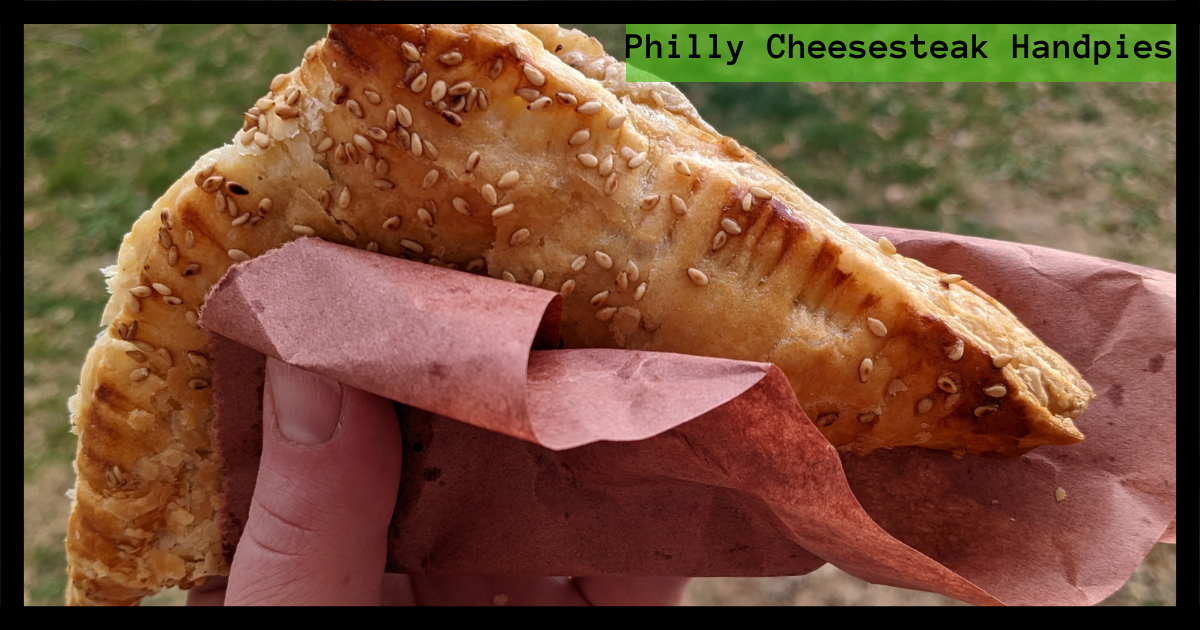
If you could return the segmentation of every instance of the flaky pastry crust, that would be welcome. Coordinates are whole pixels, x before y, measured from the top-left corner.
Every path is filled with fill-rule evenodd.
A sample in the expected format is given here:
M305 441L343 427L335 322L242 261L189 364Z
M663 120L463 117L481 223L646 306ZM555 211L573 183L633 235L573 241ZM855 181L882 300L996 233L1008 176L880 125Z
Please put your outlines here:
M251 108L233 142L205 155L132 226L111 272L104 330L89 353L70 411L80 442L76 464L78 479L68 530L68 602L129 604L170 585L189 586L228 572L218 528L220 466L208 428L212 418L206 336L195 324L206 293L230 265L306 235L391 255L540 286L565 294L564 337L567 347L621 347L774 362L786 373L804 409L834 446L863 455L878 447L913 446L1012 457L1037 446L1075 443L1083 438L1073 424L1093 393L1077 371L1024 327L1007 309L966 281L899 255L844 224L751 151L708 126L672 85L624 83L624 68L588 36L549 25L332 26L327 38L309 48L300 67L271 81L270 91Z

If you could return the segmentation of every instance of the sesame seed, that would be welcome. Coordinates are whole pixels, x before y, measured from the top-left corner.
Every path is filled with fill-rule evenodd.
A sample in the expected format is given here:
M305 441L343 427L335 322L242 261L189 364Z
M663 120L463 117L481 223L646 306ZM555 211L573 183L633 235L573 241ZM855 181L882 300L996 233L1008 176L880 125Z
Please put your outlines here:
M471 272L482 270L485 266L485 262L483 258L475 258L468 262L466 267L466 271Z
M529 241L529 230L526 228L522 228L515 231L509 239L509 246L514 247L519 247L525 244Z
M499 180L496 185L496 187L502 189L510 187L514 185L519 181L520 177L519 173L515 169L504 174Z
M866 412L858 416L858 420L863 423L868 423L872 422L877 418L877 414L873 412Z
M349 160L357 165L359 162L359 151L355 144L351 143L346 143L345 146L346 155Z
M198 316L196 312L192 310L188 310L185 314L185 318L194 328L199 328L198 321Z
M538 111L547 108L552 102L552 98L543 96L533 101L528 107L529 110L534 111Z
M169 229L173 229L173 219L169 209L160 212L160 220L163 226Z
M188 350L186 355L190 363L199 368L204 369L208 368L209 362L207 356L199 352Z
M596 318L601 321L607 321L611 319L618 309L615 307L607 307L599 310L596 314Z
M421 58L420 54L416 47L408 42L403 42L401 45L402 51L406 59L411 62L419 62Z
M390 169L390 166L386 159L380 158L376 163L374 169L376 175L381 177L387 175Z
M721 220L721 225L723 230L733 235L741 235L742 230L739 224L731 218L726 217Z
M230 249L226 252L230 258L235 261L245 261L250 259L250 256L245 252L239 249Z
M588 168L593 168L597 166L599 162L595 156L589 153L582 153L577 156L577 158L581 164Z
M423 139L423 152L428 156L430 160L435 161L438 159L438 152L436 146L432 142L427 139Z
M366 153L371 154L374 150L373 143L365 137L359 134L354 134L353 139L355 144Z
M413 93L421 93L425 88L428 81L428 76L426 72L421 72L411 83L409 87Z
M947 285L956 283L962 281L962 276L959 274L948 274L940 277L939 281Z
M127 302L128 307L131 313L140 313L141 309L141 303L139 299L131 297Z
M343 144L339 144L335 150L334 155L334 162L340 165L345 165L348 161L346 153L346 146Z
M952 361L957 361L962 358L964 350L964 343L962 339L957 339L954 344L944 347L947 357Z
M422 189L427 189L434 185L437 181L439 176L439 171L436 169L431 169L424 177L421 185Z
M182 301L179 297L173 296L163 296L163 301L170 305L178 305L182 303Z
M906 391L907 387L901 380L897 379L893 379L888 386L887 392L889 396L894 396L898 393L902 391Z
M471 216L471 208L468 202L464 199L460 197L454 197L452 200L453 207L460 213L467 216Z
M477 102L477 101L480 90L481 89L472 87L467 94L464 112L471 112Z
M185 242L185 248L190 249L194 246L195 241L193 231L189 229L190 230L186 230L184 244Z
M949 375L943 374L936 380L938 388L945 392L953 394L958 392L958 387L954 380Z
M952 393L947 396L943 404L943 410L948 410L957 404L962 394L956 393Z
M288 76L285 74L277 74L272 80L270 84L270 91L274 93L279 93L288 81Z
M994 414L998 409L998 407L994 405L981 405L974 408L973 413L976 417L985 417Z
M247 212L242 214L234 219L233 218L232 225L233 227L239 226L247 222L250 217L250 213Z
M573 134L568 141L569 145L576 146L587 142L590 138L590 131L586 129L581 129Z
M762 199L769 199L773 196L770 192L760 187L754 186L749 189L750 194L757 198Z
M927 397L922 399L918 402L917 409L917 414L920 415L928 412L932 407L934 402L932 398Z
M394 183L386 179L374 179L373 184L376 188L381 189L387 190L392 189L395 187Z
M594 252L594 258L601 268L605 270L608 270L612 268L613 264L612 258L606 253L598 250Z
M151 287L143 285L139 285L129 290L130 294L136 297L142 298L151 296L152 291Z
M348 99L345 104L348 110L357 118L363 118L364 114L360 104L356 100L352 99Z
M676 195L672 194L670 198L672 209L679 215L684 215L687 211L687 206L683 199Z
M257 215L251 217L246 225L246 228L253 227L259 223L263 218L261 215Z
M878 243L880 249L885 255L890 256L898 253L895 247L886 237L880 236Z
M594 101L589 101L579 106L576 111L585 115L593 115L600 112L602 108L601 103Z
M372 139L378 142L384 142L387 137L387 132L378 127L371 127L367 130L367 134ZM373 146L371 150L363 149L370 154L373 150Z
M587 255L580 255L572 261L571 266L572 271L578 272L585 266L588 259Z
M637 152L629 146L625 146L621 148L620 153L622 159L628 161L637 155Z
M323 189L318 192L318 199L319 203L323 210L328 210L329 205L331 200L330 197L330 191Z
M290 105L282 105L275 109L276 114L282 119L292 119L299 116L299 111Z
M687 269L687 275L693 282L699 286L706 286L710 280L705 273L695 267Z
M508 271L502 271L502 278L507 281L512 282L516 282L516 279L514 275Z
M682 160L676 160L674 163L674 168L679 174L687 176L691 176L690 168L688 164Z
M315 236L315 230L311 227L297 224L292 226L292 232L304 236Z
M242 131L246 132L252 129L256 129L259 124L259 117L247 112L243 114L243 122Z
M436 102L441 101L446 94L447 86L445 82L441 80L436 80L431 88L430 97L431 101Z
M1062 487L1058 487L1055 491L1056 502L1061 502L1065 500L1067 496L1067 492Z
M869 357L863 359L860 364L859 370L860 380L865 383L873 370L873 361Z
M574 291L576 284L575 280L571 279L567 279L561 286L559 291L562 296L565 297L569 295Z
M603 192L604 196L612 196L616 191L618 183L616 173L612 173L605 182Z
M657 107L662 108L665 106L664 100L660 94L656 91L652 91L651 94L652 101L654 102Z
M411 150L415 157L420 157L423 153L423 144L421 138L415 131L412 135Z
M343 85L339 85L331 94L335 104L339 104L343 103L345 98L349 92L349 88Z
M434 222L431 214L427 210L423 208L419 208L417 211L417 215L420 220L428 227L432 227Z
M128 341L132 341L136 340L139 324L138 320L134 320L129 323L122 333L122 338Z
M627 116L623 114L619 114L611 117L607 123L607 129L614 130L620 127L626 120Z
M399 215L390 217L384 221L382 225L383 229L388 230L395 230L400 228L401 222L401 218Z
M205 181L212 175L215 170L215 165L210 165L198 171L194 179L196 186L203 188Z
M712 251L718 251L727 242L728 234L722 230L718 230L714 237L712 244Z
M868 318L867 321L868 327L877 337L884 337L887 333L886 325L881 321L875 318Z
M515 93L527 102L531 103L536 100L541 96L540 92L532 88L525 87L516 89Z
M259 132L255 132L253 138L255 145L262 149L268 148L270 144L270 138L266 134Z
M983 391L987 396L995 398L1003 398L1007 393L1007 388L1002 384L998 384L987 387Z
M344 209L348 208L351 202L351 193L349 187L344 187L339 194L337 201L337 209Z
M394 110L397 116L398 122L401 126L406 128L412 126L412 116L410 111L402 104L397 104Z
M372 241L367 244L366 251L374 253L379 253L379 246L376 241Z
M642 282L637 288L634 293L633 299L636 301L640 300L644 295L646 291L647 287L647 282Z
M194 275L199 272L201 266L197 263L190 263L182 270L182 275L186 277Z
M415 253L423 253L424 247L420 244L414 241L407 239L402 239L400 242L401 246Z
M168 264L173 267L178 261L179 254L177 246L172 246L168 252Z
M148 368L143 367L131 371L129 378L132 382L137 382L141 381L145 379L149 376L150 372Z
M545 81L545 76L540 70L530 65L526 64L522 68L525 77L534 85L540 87L544 85Z
M615 281L616 287L618 292L623 293L627 290L628 286L628 274L625 272L621 272L617 277Z
M838 419L839 414L835 412L823 414L818 416L816 424L819 427L827 427Z
M993 365L997 368L1002 368L1008 365L1012 361L1013 357L1007 354L998 354L993 359Z
M493 63L489 71L489 79L494 80L499 76L503 69L503 59L498 57Z
M745 152L735 138L727 138L725 142L725 150L731 155L738 158L744 157Z
M603 291L593 296L590 300L590 304L594 307L599 307L605 304L610 293L609 291Z
M173 243L173 240L168 230L164 227L160 227L158 232L160 245L163 249L169 250Z
M304 59L307 61L311 61L316 58L317 50L315 45L310 45L306 50L304 54Z
M613 159L612 155L608 155L604 160L599 162L599 166L598 171L600 176L607 176L613 171Z
M488 98L485 90L479 88L478 97L478 104L481 110L486 112L488 110L489 104Z
M492 213L493 218L498 218L509 214L513 212L515 208L515 204L511 203L508 203L493 210Z
M640 271L637 265L631 260L627 260L625 268L625 273L627 274L629 282L636 282L640 276Z
M270 111L275 105L275 101L265 95L256 100L255 106L246 113L256 118L264 112Z
M533 274L531 282L531 286L540 287L544 280L545 276L544 271L538 268Z
M481 158L481 155L479 151L473 151L469 156L466 163L465 170L469 173L473 171L477 166Z
M752 197L751 193L748 193L743 196L742 200L742 211L747 212L751 209L752 203Z
M452 51L439 56L438 59L443 64L450 66L456 65L462 62L463 58L462 54L456 51Z
M385 121L384 128L389 131L395 129L398 123L398 115L394 109L389 109L385 116Z
M126 351L126 355L138 362L144 362L147 360L146 356L143 352L136 350L130 350Z
M151 285L154 290L155 291L162 295L171 295L172 293L170 288L164 284L155 282Z
M650 195L643 198L640 203L640 208L644 211L648 211L654 208L657 204L660 198L660 195Z
M192 389L197 390L205 389L209 386L209 382L205 380L201 379L191 379L188 384Z
M219 175L213 175L204 180L200 187L206 192L216 192L224 182L225 178Z
M498 200L497 193L494 187L490 184L484 184L481 189L481 194L489 204L495 206Z
M240 213L234 197L230 196L223 196L223 193L216 193L221 196L225 203L217 205L223 205L227 210L231 217L235 217Z
M436 214L438 210L437 205L435 201L431 199L426 201L425 207L431 214Z
M448 88L447 93L452 96L462 96L468 94L473 89L469 81L461 81Z

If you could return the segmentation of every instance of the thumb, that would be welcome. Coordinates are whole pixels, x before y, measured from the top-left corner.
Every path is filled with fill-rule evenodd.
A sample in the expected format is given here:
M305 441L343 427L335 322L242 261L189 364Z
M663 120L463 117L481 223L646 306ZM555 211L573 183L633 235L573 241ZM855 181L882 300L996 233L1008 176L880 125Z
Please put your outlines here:
M378 604L386 555L386 537L398 490L402 448L399 424L389 401L268 357L263 409L264 442L258 478L247 523L233 561L226 594L226 604Z

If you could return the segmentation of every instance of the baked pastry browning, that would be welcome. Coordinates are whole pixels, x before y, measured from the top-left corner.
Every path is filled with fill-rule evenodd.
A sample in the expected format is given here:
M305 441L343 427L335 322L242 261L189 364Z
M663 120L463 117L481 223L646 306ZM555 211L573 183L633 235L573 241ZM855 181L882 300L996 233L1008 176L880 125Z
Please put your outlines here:
M206 293L230 265L304 236L559 291L564 295L564 340L567 347L620 347L773 362L785 371L805 411L837 448L864 455L879 447L912 446L1013 457L1037 446L1075 443L1083 438L1073 424L1093 394L1081 375L994 300L951 271L931 269L848 227L745 147L710 128L680 92L668 84L625 84L623 64L606 55L595 39L550 25L331 26L328 37L307 50L300 68L272 80L269 91L248 110L233 142L205 155L134 224L111 271L104 329L88 356L71 410L80 439L77 490L68 529L68 602L129 604L168 585L190 586L227 571L218 530L220 468L209 431L211 373L197 319Z

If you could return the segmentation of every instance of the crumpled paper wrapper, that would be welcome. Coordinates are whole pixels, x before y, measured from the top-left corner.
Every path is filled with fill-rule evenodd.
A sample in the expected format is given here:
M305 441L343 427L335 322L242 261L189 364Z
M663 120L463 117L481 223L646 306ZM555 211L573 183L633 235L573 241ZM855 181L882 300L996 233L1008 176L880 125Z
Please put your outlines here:
M867 581L935 592L976 604L1093 604L1121 586L1157 540L1175 541L1175 275L1144 268L1026 245L908 230L857 226L872 239L885 234L902 254L961 275L1003 303L1082 372L1098 394L1077 424L1087 437L1079 446L1039 448L1016 460L954 459L949 453L911 448L840 457L803 413L784 375L771 364L624 350L540 350L557 345L562 300L556 293L304 239L232 268L207 299L201 322L212 338L216 439L224 464L222 525L227 555L232 556L249 510L261 449L261 399L266 354L399 402L405 450L401 486L389 538L389 572L474 575L801 575L829 562Z

